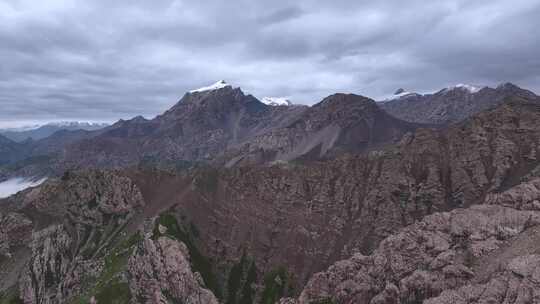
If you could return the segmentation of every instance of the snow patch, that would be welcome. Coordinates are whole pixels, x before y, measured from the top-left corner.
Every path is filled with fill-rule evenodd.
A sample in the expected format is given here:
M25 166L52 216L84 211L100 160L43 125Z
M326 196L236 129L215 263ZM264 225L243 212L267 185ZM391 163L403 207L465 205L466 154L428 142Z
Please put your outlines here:
M267 105L274 106L288 106L292 105L292 103L288 98L284 97L266 97L262 98L261 102Z
M445 89L445 91L449 91L454 89L458 89L465 90L472 94L479 92L484 87L480 87L466 84L458 84L453 87L452 87Z
M93 130L102 128L106 127L110 125L109 123L101 122L96 122L74 121L52 121L54 122L43 123L39 124L25 125L18 127L8 127L0 129L1 132L23 132L36 130L42 127L48 127L69 128L74 129Z
M105 123L95 122L91 122L71 121L59 121L55 122L51 122L44 125L47 126L68 127L75 128L79 128L83 129L88 128L100 128L108 126L110 124Z
M231 87L231 85L230 85L223 80L221 80L209 86L204 87L197 89L189 91L190 93L194 93L210 91L220 89L227 87Z
M408 97L416 96L420 96L421 94L414 92L413 92L402 90L401 89L396 92L400 92L387 97L386 97L382 99L382 102L386 102L394 100L396 100Z
M6 181L0 183L0 198L5 198L10 196L18 192L28 188L37 186L44 182L47 178L43 178L38 180L34 180L17 177L18 178L13 178Z

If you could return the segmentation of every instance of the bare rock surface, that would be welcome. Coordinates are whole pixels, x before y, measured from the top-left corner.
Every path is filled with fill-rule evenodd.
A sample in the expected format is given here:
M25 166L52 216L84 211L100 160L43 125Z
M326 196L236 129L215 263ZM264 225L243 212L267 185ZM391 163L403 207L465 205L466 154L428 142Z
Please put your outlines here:
M424 301L425 304L478 304L482 303L505 304L527 304L540 303L540 255L527 255L517 257L512 260L501 273L497 274L487 282L483 284L472 284L461 287L459 289L443 291L440 296Z
M8 201L6 208L12 211L1 218L2 239L7 239L8 249L26 247L32 254L16 256L1 261L7 270L6 277L18 279L21 300L25 303L63 303L74 298L83 296L88 290L88 285L100 278L111 280L116 279L116 269L106 269L115 272L114 277L108 277L101 274L105 268L121 263L117 257L120 253L115 251L116 245L125 233L124 229L129 221L144 205L141 193L130 179L114 171L106 172L94 170L68 173L60 180L50 180L39 187L22 192ZM8 267L11 263L22 266L22 270L18 267ZM2 248L6 247L3 241Z
M205 288L199 273L192 273L189 258L189 254L186 246L182 243L167 237L159 237L157 240L145 239L142 244L136 250L134 254L130 259L128 264L128 268L130 287L134 297L141 303L171 303L202 304L217 304L218 301L211 291Z
M528 246L532 236L539 236L540 211L528 208L529 204L537 198L538 190L530 191L531 183L516 186L502 193L489 196L484 204L442 213L435 213L387 238L382 242L372 255L355 254L349 259L337 262L326 271L313 275L298 299L298 303L318 303L322 301L334 301L330 303L420 303L426 299L425 303L538 303L536 272L540 265L536 246ZM489 265L499 265L495 268L484 266Z

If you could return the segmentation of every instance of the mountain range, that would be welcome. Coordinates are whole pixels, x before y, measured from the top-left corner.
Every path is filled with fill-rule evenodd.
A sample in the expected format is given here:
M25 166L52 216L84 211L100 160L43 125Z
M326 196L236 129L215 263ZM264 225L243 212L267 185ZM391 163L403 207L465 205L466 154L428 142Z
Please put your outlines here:
M540 246L540 98L533 93L509 83L494 88L460 85L430 94L417 94L398 89L396 96L380 102L355 94L334 94L311 106L262 101L222 81L213 85L186 93L172 108L151 120L140 117L121 121L98 130L78 131L64 130L36 141L18 142L0 136L0 177L49 175L46 182L0 201L0 303L273 303L290 304L371 303L375 304L414 303L539 303Z
M0 134L16 142L22 142L28 140L39 140L50 136L59 131L66 130L73 131L84 130L89 131L98 130L107 127L107 123L78 122L76 121L65 121L63 122L54 122L41 125L30 126L18 128L4 129L0 129Z
M381 102L381 107L390 114L398 118L411 122L426 123L445 124L458 122L476 113L486 110L503 103L510 97L521 97L527 99L533 99L537 98L533 92L522 89L511 83L505 83L493 88L460 84L453 87L443 89L435 93L429 94L420 94L401 91L393 98Z

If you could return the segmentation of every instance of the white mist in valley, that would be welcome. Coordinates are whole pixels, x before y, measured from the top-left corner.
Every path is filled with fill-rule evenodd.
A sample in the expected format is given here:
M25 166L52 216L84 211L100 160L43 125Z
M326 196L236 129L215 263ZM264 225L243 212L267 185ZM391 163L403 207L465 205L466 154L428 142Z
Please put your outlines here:
M35 180L28 179L17 177L18 178L13 178L6 181L0 183L0 198L5 198L11 195L30 187L38 186L46 180L46 178Z

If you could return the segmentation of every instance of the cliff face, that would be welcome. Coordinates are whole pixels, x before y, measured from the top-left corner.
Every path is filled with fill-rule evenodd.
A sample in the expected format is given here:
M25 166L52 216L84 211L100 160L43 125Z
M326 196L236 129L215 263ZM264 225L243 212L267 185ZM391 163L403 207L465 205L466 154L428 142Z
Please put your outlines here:
M164 226L155 231L152 217L142 217L146 207L139 188L125 175L119 172L88 171L67 173L61 180L51 180L39 187L24 192L10 198L3 207L7 215L0 216L1 232L0 237L2 280L0 299L5 300L4 291L12 290L17 300L26 303L67 303L72 302L95 303L125 303L129 302L160 303L168 301L187 303L218 303L212 292L204 287L204 281L198 273L192 272L189 252L186 246L173 235L168 235Z
M298 299L283 299L282 303L419 303L517 303L537 303L540 299L537 289L538 285L536 278L540 264L536 243L540 237L540 206L538 202L540 195L540 180L536 179L515 187L503 193L490 195L483 204L447 212L433 214L385 239L371 255L356 254L351 258L336 263L323 272L313 275Z
M189 259L190 257L186 245L182 243L167 237L160 237L155 240L149 239L145 239L142 244L135 251L129 260L128 265L128 278L133 296L138 302L145 303L166 303L170 302L177 303L210 304L217 304L218 301L212 292L204 287L204 282L201 276L197 273L192 272Z

